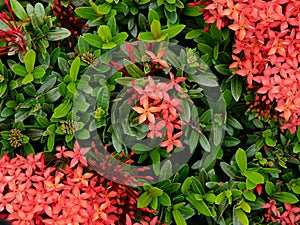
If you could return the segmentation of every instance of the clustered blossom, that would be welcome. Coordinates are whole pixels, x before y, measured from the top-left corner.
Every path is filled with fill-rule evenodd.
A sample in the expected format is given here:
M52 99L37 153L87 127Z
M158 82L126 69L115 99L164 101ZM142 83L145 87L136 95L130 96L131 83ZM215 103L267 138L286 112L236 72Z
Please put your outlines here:
M66 7L65 8L60 0L54 0L54 5L51 5L50 7L54 15L59 21L56 25L60 27L65 27L70 30L73 36L77 39L78 39L82 29L86 29L88 28L88 24L87 24L81 19L76 16L75 11L72 5L71 6L71 1L67 1L68 6ZM69 37L68 39L70 47L72 47L72 44Z
M0 56L3 55L11 54L12 55L17 53L20 52L24 55L26 54L27 48L28 50L26 36L22 29L23 24L29 21L29 18L23 22L17 23L14 16L11 8L9 4L8 0L4 1L9 11L10 15L10 16L5 12L1 12L0 15L0 21L6 25L8 29L0 29ZM1 45L1 43L5 43L5 46Z
M180 114L178 113L182 111L181 105L182 100L176 97L174 93L170 94L170 91L175 91L176 94L183 93L182 89L179 83L186 79L182 77L174 78L174 75L171 71L169 74L171 78L169 82L161 82L155 83L154 79L150 76L148 76L148 84L145 85L145 87L140 87L135 84L135 82L132 82L134 93L132 96L132 99L138 99L138 106L133 106L132 109L139 114L138 121L139 124L145 123L148 124L149 130L147 137L152 139L155 138L163 138L163 140L160 144L161 147L166 147L166 150L169 154L175 147L182 148L183 146L182 142L179 139L183 134L181 126L184 124L180 119ZM166 131L163 130L166 128Z
M277 208L275 200L270 200L270 201L262 206L262 208L267 209L267 213L264 216L266 220L266 222L273 222L284 225L292 225L299 224L300 222L300 208L293 205L288 204L284 203L285 210L284 211L281 215L280 211Z
M128 215L132 218L138 217L137 208L131 209L125 208L129 205L136 204L139 193L137 191L131 192L131 188L119 184L117 185L96 173L92 171L88 170L86 159L84 155L88 150L88 148L80 149L77 142L74 152L63 147L57 147L58 152L56 156L67 163L71 159L67 158L72 156L71 163L59 168L59 162L52 166L46 165L49 163L45 161L45 157L41 152L35 155L31 154L25 158L19 155L10 159L7 154L0 158L0 217L8 220L13 225L52 225L56 224L65 225L69 224L102 225L116 225L125 224ZM144 218L150 220L149 216Z
M282 119L283 129L290 128L291 133L295 132L297 126L300 125L300 96L299 92L300 86L300 77L299 68L300 56L299 52L300 42L300 19L299 15L300 1L278 0L269 1L257 0L246 1L236 0L212 0L207 2L191 3L191 5L207 5L203 10L206 23L212 23L216 22L216 27L220 29L225 26L234 31L236 36L232 58L236 61L229 67L239 75L247 77L248 87L256 89L259 96L259 100L264 102L267 106L273 102L277 103L275 109L279 114ZM266 117L269 109L263 111Z

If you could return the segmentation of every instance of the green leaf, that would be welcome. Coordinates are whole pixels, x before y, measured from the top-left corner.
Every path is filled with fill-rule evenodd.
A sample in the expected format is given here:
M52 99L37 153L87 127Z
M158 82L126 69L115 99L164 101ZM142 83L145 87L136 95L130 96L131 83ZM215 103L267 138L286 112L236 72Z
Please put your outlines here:
M185 27L187 25L174 25L169 28L162 30L161 33L163 35L168 35L169 39L173 38L179 34Z
M156 187L152 187L147 191L154 197L161 196L163 194L163 190L160 189Z
M26 143L23 148L24 148L24 151L26 155L28 155L34 153L35 153L33 146L29 143Z
M97 10L98 14L103 14L103 15L107 14L111 11L112 7L112 5L107 2L106 2L102 4L99 4Z
M249 171L244 171L244 176L246 176L252 183L257 185L258 184L262 184L264 183L264 179L263 175L262 175L259 173L255 171L251 171L247 170Z
M161 169L161 171L159 175L159 180L162 181L167 179L172 176L173 172L172 174L172 164L170 160L167 160L164 164Z
M44 68L40 67L39 67L35 69L34 68L33 75L35 79L39 79L43 77L45 73L45 72Z
M34 79L33 74L30 73L26 75L22 80L22 84L26 84L31 83Z
M147 191L143 193L138 199L137 206L138 208L142 208L146 207L152 202L153 198L153 196Z
M7 89L7 83L5 82L1 82L0 85L0 98L4 95Z
M70 36L71 34L71 33L68 29L61 27L56 27L54 28L49 30L48 35L47 33L46 39L50 41L59 41L64 39Z
M81 36L78 38L78 42L77 47L80 55L82 55L87 52L89 51L89 45L88 43L83 36Z
M171 200L168 194L164 192L163 193L160 197L159 195L159 199L158 197L160 204L167 207L167 206L171 206Z
M279 201L283 203L292 204L294 204L300 201L298 199L294 194L286 192L276 192L278 193L273 193L273 197L274 199Z
M55 134L51 134L53 135L49 135L47 141L47 150L51 152L53 151L55 142Z
M157 20L153 20L153 21L150 27L151 31L151 34L152 32L154 38L157 39L161 37L162 35L161 29L161 25L159 21Z
M70 70L70 77L72 82L75 82L77 80L78 72L79 74L80 64L80 58L78 55L75 60L72 63Z
M220 65L216 65L215 68L220 74L225 75L231 75L232 73L229 69L229 65L227 64L218 64Z
M158 13L154 10L150 10L148 14L148 23L151 24L153 24L151 23L155 20L160 21L160 17Z
M244 225L249 225L249 221L247 216L243 210L242 209L238 209L234 208L234 211L236 216L240 222Z
M194 29L196 30L192 30L188 32L185 36L185 39L192 39L196 38L200 36L202 32L202 29Z
M242 130L243 128L242 126L237 119L236 119L232 116L231 115L227 115L227 123L231 126L237 129L238 129Z
M236 157L235 155L236 161L242 173L246 171L247 169L247 158L246 153L243 149L239 148L236 153Z
M204 215L207 216L211 216L211 212L207 205L206 204L203 200L197 200L191 195L187 196L186 198L191 204L199 213Z
M156 175L158 175L160 172L160 153L156 150L152 150L154 151L150 151L150 155L152 162L153 169Z
M221 162L220 165L224 173L228 176L233 179L234 178L236 177L236 173L232 168L230 165L225 162Z
M239 144L240 144L241 141L237 138L233 137L225 136L223 140L223 142L222 146L227 147L233 147Z
M188 177L183 183L181 187L181 192L186 195L187 194L188 194L191 187L191 185L193 181L192 177Z
M22 5L16 0L10 0L10 4L13 11L16 16L23 21L25 21L28 17L28 16Z
M83 36L87 43L94 47L99 48L101 48L102 44L102 41L100 37L96 35L89 33L85 33L87 34L83 34Z
M197 46L200 51L209 55L212 56L213 51L212 47L211 47L208 45L203 43L199 43Z
M98 34L101 39L104 43L108 43L112 42L112 35L109 27L105 25L100 25L102 26L99 26L98 30Z
M31 50L27 52L24 58L25 67L27 72L30 73L32 73L34 71L34 67L36 58L36 54L34 50L31 49Z
M26 68L23 66L19 64L14 64L12 68L12 71L16 74L20 76L26 76L27 74Z
M208 140L204 134L203 133L199 133L199 142L201 146L205 151L210 152L210 144Z
M146 76L145 75L145 73L138 68L140 67L138 67L130 61L124 58L123 63L125 68L131 77L137 78L142 77Z
M67 101L65 101L62 103L57 107L56 107L52 116L52 118L61 118L66 116L72 107L72 103Z
M239 202L240 207L244 210L242 211L244 211L248 213L252 212L251 211L251 208L249 204L243 199Z
M144 144L141 143L137 143L133 145L132 148L132 149L137 151L146 152L152 150L152 148Z
M92 7L86 6L82 6L75 9L75 12L79 17L91 20L96 20L98 17L97 13L95 11Z
M151 32L140 32L138 36L138 39L144 41L152 42L156 41L156 40Z
M272 138L268 137L265 139L265 141L266 145L271 147L275 147L276 145L276 140L275 142Z
M122 32L118 34L112 38L113 42L117 45L119 46L120 45L124 43L128 37L129 36L126 32Z
M242 93L243 88L243 84L242 79L240 76L237 75L235 76L231 79L231 89L232 95L236 102L237 101L238 101Z
M181 212L177 209L173 209L172 213L175 221L176 225L187 225L185 218L182 216Z
M101 107L103 109L107 110L109 106L109 104L110 96L109 91L107 86L102 86L104 87L100 87L98 91L96 100L97 106L97 107Z

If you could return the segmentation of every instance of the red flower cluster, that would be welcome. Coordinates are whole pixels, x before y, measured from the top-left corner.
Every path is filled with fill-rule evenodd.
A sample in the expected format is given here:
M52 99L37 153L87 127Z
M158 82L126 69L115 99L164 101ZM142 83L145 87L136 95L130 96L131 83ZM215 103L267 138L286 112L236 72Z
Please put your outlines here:
M272 102L276 102L277 106L274 108L284 120L285 125L281 128L289 128L292 133L296 131L296 126L300 125L300 72L299 68L300 56L299 52L300 44L300 19L299 15L300 1L278 0L271 1L255 0L246 1L238 0L212 0L204 4L208 4L204 9L204 17L207 23L212 23L216 22L216 26L219 30L230 22L229 28L234 31L236 37L233 54L234 63L230 65L230 69L235 69L237 74L243 76L247 76L248 88L257 88L257 93L261 96L259 101L264 101L267 106ZM204 3L195 3L191 5L198 5ZM238 56L242 53L242 59Z
M162 147L166 147L166 152L171 152L174 147L182 148L183 147L182 143L179 139L182 135L181 127L184 123L180 120L180 116L179 112L183 110L180 106L182 100L171 95L169 91L176 91L180 93L183 93L182 89L179 83L184 81L187 78L179 77L174 79L174 75L171 71L169 74L171 79L169 82L159 82L156 84L152 77L148 75L148 84L143 88L136 85L135 82L132 83L134 92L132 99L138 98L138 106L134 106L131 108L139 114L138 123L147 123L149 127L149 132L147 136L150 138L166 138L160 145ZM165 63L160 59L156 59L160 64ZM166 128L166 132L164 132L163 128Z
M87 29L89 25L85 23L83 19L78 18L75 13L74 9L71 5L71 1L69 0L67 1L68 5L68 7L64 7L60 0L54 0L54 5L52 6L51 4L50 8L52 11L54 15L60 22L57 23L57 26L62 27L62 26L70 30L73 36L77 39L78 39L82 29ZM68 38L69 46L72 47L72 43L71 42L70 37Z
M9 11L10 15L10 16L6 13L4 12L0 13L0 21L4 23L7 27L7 29L0 29L0 43L6 43L5 46L1 45L0 46L0 55L5 55L10 54L12 55L17 53L21 51L24 56L26 53L27 47L26 36L21 30L24 23L28 22L29 18L23 22L22 22L18 24L17 23L15 19L11 8L9 4L8 0L5 0L5 3Z
M270 202L262 206L262 208L268 209L268 211L264 216L266 220L266 222L273 222L284 225L292 225L299 224L300 222L300 207L298 207L288 204L284 203L285 209L285 211L281 214L279 210L277 209L275 200L270 200Z
M63 147L56 148L59 152L57 156L67 162L71 160L71 166L66 164L64 168L57 169L59 162L51 167L45 164L45 156L41 153L34 155L30 155L25 158L19 155L11 159L5 154L0 160L0 217L7 219L14 225L33 225L56 224L65 225L70 224L107 225L116 224L114 225L125 224L127 213L133 218L138 216L136 208L130 209L125 208L129 205L136 205L138 196L138 192L127 186L116 184L110 181L94 172L88 172L86 159L82 154L86 153L87 148L80 149L77 143L74 152L70 151ZM73 157L70 159L63 157Z

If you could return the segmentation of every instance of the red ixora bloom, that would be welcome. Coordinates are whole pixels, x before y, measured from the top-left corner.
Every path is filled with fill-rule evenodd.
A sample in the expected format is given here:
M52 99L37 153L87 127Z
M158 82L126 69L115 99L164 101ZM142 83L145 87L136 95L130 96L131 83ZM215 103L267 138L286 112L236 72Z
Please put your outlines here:
M26 54L26 50L28 49L26 40L26 36L21 30L24 23L27 23L29 20L29 18L24 21L19 23L20 24L17 23L14 16L8 0L5 0L5 3L9 11L10 15L10 16L5 12L0 13L0 21L2 21L7 27L7 29L0 29L0 43L3 42L7 44L4 46L0 46L0 55L4 55L8 54L12 55L17 53L21 51L24 56Z
M261 115L265 118L277 118L278 114L281 118L279 122L283 130L289 128L292 134L300 124L300 78L299 68L300 58L300 53L299 49L300 45L300 21L299 17L300 1L288 1L276 0L272 1L262 0L245 1L239 0L211 0L205 3L206 7L203 9L203 13L205 21L210 24L216 22L216 27L220 29L228 24L228 28L235 32L235 43L232 57L234 61L229 68L233 70L236 74L247 77L248 88L254 90L262 103L258 105L255 101L252 106L258 109ZM191 4L193 5L201 5L202 4Z

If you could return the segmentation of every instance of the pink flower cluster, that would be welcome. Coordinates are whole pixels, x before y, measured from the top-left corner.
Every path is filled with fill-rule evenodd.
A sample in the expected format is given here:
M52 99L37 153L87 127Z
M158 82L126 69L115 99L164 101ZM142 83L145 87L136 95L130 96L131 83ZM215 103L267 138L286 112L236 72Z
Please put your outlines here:
M89 225L116 225L125 224L129 214L131 218L139 217L136 204L139 192L130 187L114 183L94 172L88 169L85 156L82 156L88 149L80 149L77 142L74 152L62 147L57 147L58 152L57 155L63 162L68 162L60 169L61 164L56 158L55 163L45 161L45 156L41 153L34 155L30 155L25 158L19 155L11 159L6 154L0 160L0 217L8 220L14 225L64 225L71 224L78 225L82 224ZM140 218L151 219L144 216Z
M267 209L268 209L267 213L264 216L266 220L267 224L269 222L273 222L284 225L292 225L299 224L300 222L300 208L293 205L287 204L286 203L284 204L285 210L281 215L280 211L277 208L275 200L270 200L270 202L262 206L262 208Z
M192 3L190 5L206 5L203 15L207 23L215 23L218 29L228 25L229 29L235 31L236 38L232 57L236 61L229 66L238 74L242 76L247 76L248 88L256 88L261 100L268 106L272 101L276 103L275 109L283 119L283 129L290 128L291 133L295 132L296 128L300 123L300 71L299 67L300 57L300 18L299 13L300 5L300 1L282 0L251 0L247 1L239 0L211 0L206 2Z
M138 106L133 106L132 109L139 114L138 121L139 124L143 123L147 123L149 127L148 138L163 138L164 141L159 145L162 147L166 147L166 151L169 153L176 147L181 148L183 147L182 143L179 139L182 135L181 127L184 123L180 120L180 116L179 112L183 110L180 106L182 100L176 97L173 97L170 93L171 90L175 91L175 93L183 93L182 89L179 83L184 81L187 78L179 77L174 79L174 74L170 71L170 81L166 82L160 82L156 83L151 76L148 76L148 84L143 87L139 87L133 81L133 88L135 93L132 96L133 99L138 98ZM166 132L162 130L166 127Z

